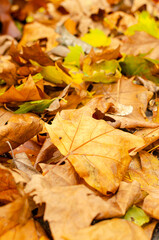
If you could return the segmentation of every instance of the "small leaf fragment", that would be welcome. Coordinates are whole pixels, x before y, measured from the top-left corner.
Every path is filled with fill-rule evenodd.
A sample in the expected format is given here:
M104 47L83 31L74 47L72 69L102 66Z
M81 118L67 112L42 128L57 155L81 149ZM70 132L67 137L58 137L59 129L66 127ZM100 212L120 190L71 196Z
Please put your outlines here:
M141 226L146 223L148 223L150 219L149 218L149 217L141 208L137 207L135 205L131 207L127 212L124 217L124 219L129 220L127 221L131 221L135 223L140 226Z

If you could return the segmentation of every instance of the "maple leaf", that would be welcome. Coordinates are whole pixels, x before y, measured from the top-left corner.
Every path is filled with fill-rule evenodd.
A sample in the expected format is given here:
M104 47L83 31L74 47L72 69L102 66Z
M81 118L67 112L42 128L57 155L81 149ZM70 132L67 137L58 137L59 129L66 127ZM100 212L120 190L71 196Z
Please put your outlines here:
M96 120L91 117L92 111L86 107L81 110L63 111L59 114L56 115L56 117L51 125L46 125L47 131L48 131L52 141L55 145L65 157L67 157L74 167L79 175L91 186L104 194L107 194L107 192L115 192L118 187L121 180L131 160L129 156L128 152L140 145L142 146L145 142L140 138L133 139L133 135L115 129L108 124L102 120Z

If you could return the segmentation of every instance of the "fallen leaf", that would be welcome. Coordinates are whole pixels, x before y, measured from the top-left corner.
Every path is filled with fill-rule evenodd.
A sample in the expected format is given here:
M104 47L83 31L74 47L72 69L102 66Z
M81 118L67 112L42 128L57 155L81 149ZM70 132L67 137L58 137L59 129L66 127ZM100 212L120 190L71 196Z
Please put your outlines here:
M125 34L129 35L133 35L136 31L143 31L155 37L155 38L159 38L159 29L157 23L154 18L150 16L150 14L146 11L142 11L142 12L138 14L138 23L129 27L126 31Z
M2 79L6 82L8 86L14 85L16 83L17 77L17 68L16 64L15 64L12 62L10 57L8 57L4 56L6 57L1 57L0 62L0 79Z
M108 60L117 59L119 57L120 53L120 47L118 47L115 49L107 49L107 47L103 48L101 52L95 52L93 48L92 48L90 52L87 56L89 58L91 58L91 63L95 63L99 61Z
M129 37L124 43L121 47L121 53L123 53L129 55L134 55L136 56L140 54L146 54L146 58L147 57L154 59L158 59L159 57L158 50L159 40L154 37L150 35L145 32L141 31L142 32L137 32L132 36Z
M56 148L51 141L51 139L50 138L46 138L46 139L38 154L35 162L35 165L36 167L38 163L44 162L50 159L53 155L53 154L56 150Z
M13 41L16 46L17 42L13 37L12 37L8 35L3 35L1 36L0 37L0 54L3 55L7 53L9 49L12 44Z
M2 25L2 34L6 34L19 39L21 37L21 33L20 32L16 26L10 14L11 14L10 7L11 9L11 5L9 1L10 0L1 0L0 5L0 21Z
M47 237L47 236L39 223L34 221L33 219L30 219L26 224L22 225L20 224L11 229L7 232L1 236L0 235L0 240L10 239L19 240L21 239L26 240L50 240Z
M96 84L92 90L92 91L96 91L96 94L104 94L104 96L108 98L109 97L113 98L114 101L118 101L116 102L127 106L128 105L133 107L133 112L127 116L129 117L129 118L137 120L142 120L142 121L146 120L145 112L147 108L148 101L152 98L153 94L153 93L149 91L144 87L140 85L133 83L133 78L129 79L125 78L120 78L117 83L113 84L101 85L102 84L97 85Z
M126 213L124 217L124 219L125 219L129 221L133 222L140 226L144 225L144 224L149 222L150 220L148 216L142 209L137 207L135 205L131 207Z
M39 164L39 165L42 170L44 175L44 179L45 179L51 183L50 186L66 186L77 185L79 182L79 178L72 165L67 161L66 161L61 164L63 165L52 165L42 164L44 163Z
M15 156L14 162L17 168L22 171L26 173L28 176L29 177L30 177L31 179L32 175L36 174L40 174L39 173L33 166L31 162L26 154L27 153L17 153Z
M35 100L40 100L45 97L43 82L43 80L40 80L35 83L33 79L30 74L27 80L23 85L19 86L16 88L12 85L7 91L0 95L0 101L1 103L6 102L19 102Z
M0 188L0 204L6 204L10 202L12 202L21 196L20 193L17 188L14 178L11 173L7 168L1 168L0 166L0 179L1 183Z
M156 123L149 121L142 120L138 120L134 118L134 119L124 116L119 116L112 114L105 113L107 114L105 114L105 118L106 120L108 116L109 117L115 120L116 121L120 121L121 125L120 123L120 128L124 129L125 128L129 129L130 128L142 127L143 128L151 128L151 131L153 127L154 128L158 127L158 123Z
M92 111L87 107L82 109L69 111L62 111L60 115L59 112L51 125L46 125L47 130L51 138L51 140L60 151L73 165L78 174L91 186L106 195L109 192L115 192L118 187L121 180L131 160L129 156L128 151L144 144L144 141L140 138L133 139L133 135L115 129L108 124L102 120L96 120L91 117ZM114 138L116 143L114 146ZM110 151L110 146L112 150Z
M14 227L19 224L25 224L30 217L31 215L29 208L29 206L28 199L25 197L20 197L13 201L13 202L6 205L0 207L0 236L1 236Z
M157 221L154 221L154 222L147 224L144 226L143 227L144 231L148 238L148 240L151 240L152 238L153 233L156 226L157 225Z
M88 228L83 229L78 231L75 235L71 236L63 235L64 239L69 240L81 240L79 239L88 240L86 239L95 240L93 239L100 240L105 240L114 239L118 240L122 239L125 240L130 239L135 240L137 239L148 240L148 239L142 228L133 223L130 222L123 219L113 219L111 220L106 220L96 224L95 225Z
M48 51L50 50L57 45L56 39L58 35L52 27L46 26L45 25L38 22L34 22L32 23L26 24L23 31L23 35L21 40L18 45L19 48L23 46L27 43L36 41L37 40L47 38L47 45L46 50Z
M3 117L3 113L4 115L6 111L1 108L0 110L2 115L3 121L3 125L1 125L0 130L0 140L1 144L0 149L0 154L10 151L10 148L8 144L7 145L7 141L11 144L12 148L16 148L17 147L23 143L30 139L35 135L42 130L42 125L39 118L34 115L30 114L24 114L22 115L14 114L9 118L5 120Z
M57 239L61 239L65 235L71 234L75 234L78 230L83 228L89 226L94 218L101 219L106 218L110 218L114 216L123 216L128 208L133 204L140 194L140 185L136 182L130 183L126 183L122 182L116 195L109 199L101 198L94 192L83 185L67 186L54 186L54 180L52 183L51 174L47 180L47 173L44 177L42 176L34 175L32 179L27 185L25 191L30 193L30 195L34 196L34 202L39 203L46 202L46 207L44 217L48 221L54 238ZM61 182L62 178L59 183L63 185L64 182Z
M158 193L156 194L150 194L147 196L146 197L144 200L142 207L145 212L150 216L153 218L157 219L158 221L159 219L159 202Z
M90 29L90 32L81 37L81 41L82 40L87 43L94 47L109 46L111 41L110 38L106 36L104 32L98 29ZM96 38L96 42L95 40Z

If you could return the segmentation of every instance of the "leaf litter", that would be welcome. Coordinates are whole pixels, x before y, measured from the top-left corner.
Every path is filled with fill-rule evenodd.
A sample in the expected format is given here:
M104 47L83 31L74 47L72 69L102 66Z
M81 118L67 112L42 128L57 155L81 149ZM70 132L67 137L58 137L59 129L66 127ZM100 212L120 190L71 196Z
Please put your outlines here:
M114 239L136 240L140 238L145 240L156 239L159 216L159 105L158 101L159 79L159 58L158 54L159 24L159 2L154 0L150 1L110 0L105 1L71 0L48 0L14 1L2 0L0 4L0 104L0 216L0 240L8 239L21 240L43 240Z

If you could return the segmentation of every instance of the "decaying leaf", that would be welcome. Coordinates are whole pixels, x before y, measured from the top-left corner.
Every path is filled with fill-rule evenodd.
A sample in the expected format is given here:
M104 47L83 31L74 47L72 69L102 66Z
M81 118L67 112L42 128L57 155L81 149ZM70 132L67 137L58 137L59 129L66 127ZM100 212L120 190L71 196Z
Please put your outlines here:
M58 114L51 125L46 125L47 131L48 131L52 141L55 145L65 157L69 159L79 175L91 186L106 195L109 192L115 192L118 187L121 180L131 160L129 156L128 152L140 145L141 147L145 142L140 138L136 138L132 135L115 129L108 124L102 120L96 120L91 117L92 110L88 108L83 108L82 110L62 111L61 114Z

